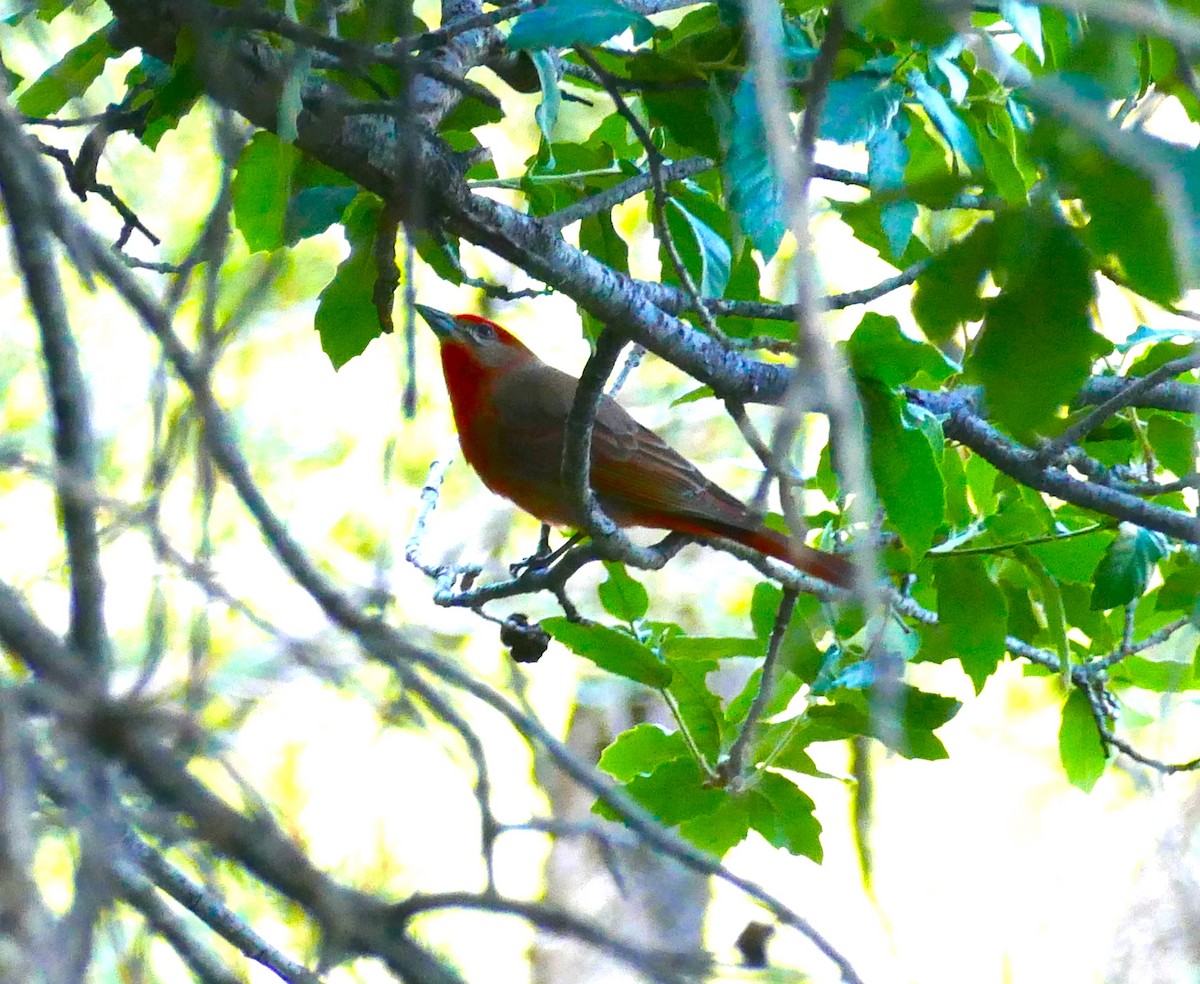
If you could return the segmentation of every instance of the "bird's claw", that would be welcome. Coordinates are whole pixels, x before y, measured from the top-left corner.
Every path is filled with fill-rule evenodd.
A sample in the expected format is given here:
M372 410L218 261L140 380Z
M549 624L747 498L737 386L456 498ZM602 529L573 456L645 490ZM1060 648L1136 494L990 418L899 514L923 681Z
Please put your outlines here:
M508 564L509 573L512 578L518 578L526 573L544 570L553 560L555 555L549 551L545 552L539 551L519 561Z

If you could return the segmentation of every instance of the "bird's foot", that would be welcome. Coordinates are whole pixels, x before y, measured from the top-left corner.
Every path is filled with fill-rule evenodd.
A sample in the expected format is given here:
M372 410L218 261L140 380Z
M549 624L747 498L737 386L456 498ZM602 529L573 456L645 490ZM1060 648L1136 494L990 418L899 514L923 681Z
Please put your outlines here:
M538 547L534 554L522 560L509 565L509 571L512 578L517 578L528 572L542 571L549 567L582 538L582 534L575 534L556 549L551 550L549 544L550 527L544 523Z

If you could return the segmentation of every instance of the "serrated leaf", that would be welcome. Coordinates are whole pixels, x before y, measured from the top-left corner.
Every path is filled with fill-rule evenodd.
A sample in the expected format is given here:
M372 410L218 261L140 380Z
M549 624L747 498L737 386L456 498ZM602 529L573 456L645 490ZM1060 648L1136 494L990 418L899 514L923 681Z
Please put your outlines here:
M1087 695L1080 690L1073 687L1064 705L1059 734L1059 748L1060 758L1069 782L1085 792L1090 792L1104 771L1107 764L1107 757L1094 720Z
M804 723L795 730L793 740L803 747L816 742L838 741L857 735L869 735L887 744L889 748L906 758L928 760L943 760L948 754L940 738L933 732L952 718L962 706L958 700L919 690L901 681L895 688L894 695L900 728L883 731L881 716L871 708L870 695L861 691L844 689L837 691L835 703L809 706Z
M815 802L783 775L772 772L762 772L755 776L754 784L744 797L749 807L750 825L773 846L820 863L823 857L823 851L820 841L821 826L814 814Z
M1166 542L1161 533L1140 528L1124 528L1110 546L1096 568L1093 578L1094 585L1090 605L1093 610L1107 610L1129 603L1143 594L1156 564L1166 555Z
M986 680L996 669L1005 652L1008 610L1004 594L988 575L982 559L976 556L951 556L938 563L936 578L939 620L951 650L957 654L977 693L981 691Z
M626 622L632 622L645 616L649 606L648 592L642 584L629 575L623 564L617 562L605 561L604 566L609 576L598 587L598 593L602 606L613 617Z
M300 151L268 131L259 130L243 148L232 181L231 192L235 225L242 234L251 253L278 249L286 243L285 229L294 170L300 158Z
M665 687L672 681L672 671L647 647L629 635L609 627L593 623L574 623L562 616L543 620L540 624L554 638L579 656L589 660L602 669L657 688Z
M717 810L729 795L722 790L708 785L705 776L691 757L667 761L648 775L638 775L625 784L625 791L667 826L673 826L694 817L706 816ZM594 809L602 815L615 820L622 819L612 809L599 802Z
M369 343L383 332L372 296L377 278L374 247L382 203L375 195L365 193L358 195L347 210L343 224L351 253L338 267L332 280L320 294L314 324L320 336L322 348L336 369L363 352Z
M602 753L598 762L599 768L619 781L627 782L639 775L649 775L663 763L679 758L685 758L688 754L686 743L680 732L668 732L653 723L642 723L620 734Z
M812 683L822 662L823 652L815 645L810 625L820 606L812 595L801 595L797 601L780 645L781 665L805 683ZM782 593L778 586L767 582L760 582L754 589L751 604L751 621L755 632L762 641L763 652L773 629Z
M110 35L116 23L109 23L68 52L54 65L41 74L17 99L17 109L22 113L36 117L46 117L58 112L70 99L82 96L103 71L109 58L117 57L119 53L110 42Z
M723 716L719 698L708 688L706 680L707 674L719 668L717 662L692 659L681 659L670 662L672 678L667 690L673 698L684 728L701 754L710 766L715 765L721 748L721 724Z
M627 30L632 30L635 42L640 43L648 39L654 32L654 25L645 17L627 8L615 0L550 0L545 5L521 15L514 23L508 37L508 45L511 51L544 48L564 48L576 45L598 45Z
M819 138L842 144L849 144L867 141L880 131L888 127L896 115L905 94L904 88L889 77L867 72L860 72L829 82L819 130Z
M768 141L758 109L755 78L752 72L746 72L733 95L730 117L723 129L724 142L727 149L725 164L726 192L729 203L743 232L767 261L775 256L786 230L786 213L781 186L770 161Z
M934 419L871 380L861 380L860 389L869 441L870 461L877 493L890 523L897 530L907 547L919 558L931 547L936 531L945 520L945 494L938 461L944 449L941 440L931 441L923 426L922 414L938 432L941 428Z
M707 815L684 821L679 829L681 835L696 847L719 858L746 838L750 827L749 807L740 798L726 797L717 809Z
M148 55L127 75L126 84L137 89L133 102L138 108L144 107L145 123L140 135L141 142L151 150L156 149L162 138L177 126L204 90L202 81L196 67L195 37L188 31L183 31L177 40L173 64L168 66Z

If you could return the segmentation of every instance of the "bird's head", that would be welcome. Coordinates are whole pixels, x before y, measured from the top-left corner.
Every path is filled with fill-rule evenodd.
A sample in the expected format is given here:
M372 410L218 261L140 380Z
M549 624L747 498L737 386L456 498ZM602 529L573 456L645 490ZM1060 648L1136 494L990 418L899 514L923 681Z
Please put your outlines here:
M531 357L529 349L508 331L488 319L472 314L453 315L425 305L417 304L413 306L439 338L445 364L448 355L452 355L455 362L464 360L481 369L499 369L514 365Z

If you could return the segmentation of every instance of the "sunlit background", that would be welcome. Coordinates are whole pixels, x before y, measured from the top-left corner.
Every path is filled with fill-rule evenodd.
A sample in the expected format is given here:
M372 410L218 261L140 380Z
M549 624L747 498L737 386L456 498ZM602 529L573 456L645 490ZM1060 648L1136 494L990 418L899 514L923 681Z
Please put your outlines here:
M67 275L69 310L90 373L106 494L108 613L119 656L118 686L130 687L143 671L147 615L155 582L167 595L169 646L148 687L151 693L181 692L189 676L189 631L203 613L211 636L200 673L211 695L204 723L226 728L228 769L205 775L230 798L263 795L320 866L357 885L395 895L483 887L470 761L454 736L413 709L395 683L337 636L278 566L232 493L218 483L209 524L216 581L279 630L274 636L204 595L156 555L144 535L123 516L143 495L159 354L132 315L103 287L94 291ZM775 851L754 835L726 860L812 920L871 982L1098 981L1133 896L1132 881L1193 781L1111 768L1089 796L1069 786L1056 758L1062 691L1055 679L1023 676L1021 663L1005 663L978 698L956 664L912 667L921 686L965 701L961 713L938 733L951 753L948 762L913 762L877 754L873 894L865 888L853 842L847 781L804 778L824 829L822 866ZM219 399L233 414L259 482L295 536L339 582L367 593L382 585L394 598L387 615L421 645L449 653L497 688L520 687L541 718L561 735L590 666L555 645L537 665L513 666L501 649L494 624L432 604L433 583L403 560L429 464L457 450L433 338L422 327L417 336L419 412L409 421L400 412L406 370L402 335L381 338L335 373L312 327L317 295L348 248L332 231L279 256L249 255L235 233L220 278L220 319L247 309L215 372ZM100 172L165 244L157 252L135 234L129 252L146 259L173 261L189 250L219 188L212 114L194 110L153 154L126 134L110 141ZM670 404L695 384L648 356L621 395L627 407L729 489L749 495L757 480L756 463L715 401ZM63 555L49 484L14 466L0 472L0 577L26 593L51 625L64 627ZM481 561L493 577L534 548L538 524L488 493L460 460L450 469L421 547L427 560ZM43 463L52 460L35 325L6 248L0 256L0 445ZM652 593L650 617L673 620L704 635L746 635L754 571L730 558L692 546L663 572L640 575ZM448 912L421 922L423 936L474 981L527 981L531 932L516 920ZM515 823L545 812L527 745L492 713L466 707L489 750L499 820ZM541 297L487 309L552 364L577 373L588 354L576 311L564 297ZM831 292L867 287L894 272L828 213L815 228L823 282ZM104 21L99 3L83 16L63 14L32 44L18 47L0 24L8 66L30 79ZM260 889L217 871L231 904L269 939L304 956L318 946L301 920L263 901ZM505 92L508 121L475 131L492 150L500 176L519 175L535 150L534 97ZM537 898L548 841L533 833L510 833L501 842L498 877L504 891ZM744 896L717 884L707 924L708 944L737 979L735 937L758 912ZM192 555L202 533L189 457L163 505L165 528L181 553ZM618 229L630 242L634 275L656 278L658 262L641 197L618 209ZM1137 736L1146 752L1167 758L1196 754L1196 717L1180 714ZM38 855L38 878L49 901L63 909L71 845L47 838ZM440 282L418 262L415 287L421 302L454 311L480 310L479 293ZM68 110L96 113L113 100L137 53L110 62L100 81ZM773 963L828 976L830 970L801 938L781 932L772 943ZM494 258L464 245L468 271L517 288L529 285ZM1102 299L1105 330L1122 337L1147 315L1106 294ZM360 960L330 972L330 982L383 980L383 970ZM813 748L819 766L836 777L849 774L843 745ZM595 574L584 572L570 588L585 612L596 613ZM181 308L177 329L192 336L205 294L198 287ZM92 224L116 235L120 220L101 202L81 206ZM162 981L184 971L165 947L153 956ZM899 291L874 308L907 319L908 292ZM596 119L572 106L560 125L587 132ZM829 329L845 337L862 309L830 315ZM515 604L533 618L554 612L548 598ZM118 980L101 944L93 980ZM168 384L167 423L184 407L183 390ZM818 158L845 167L861 162L822 145ZM78 132L40 131L42 139L74 148ZM768 273L784 291L787 245ZM1189 139L1167 104L1160 113L1178 139ZM608 681L587 691L596 700L624 685ZM251 965L250 981L276 979ZM819 186L819 194L847 195L846 188Z

